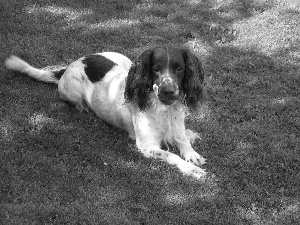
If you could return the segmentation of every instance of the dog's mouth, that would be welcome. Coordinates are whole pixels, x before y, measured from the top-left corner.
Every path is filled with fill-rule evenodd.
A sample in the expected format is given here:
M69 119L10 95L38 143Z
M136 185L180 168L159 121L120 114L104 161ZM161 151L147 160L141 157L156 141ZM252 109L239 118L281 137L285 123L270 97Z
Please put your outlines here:
M172 105L176 103L178 99L165 99L163 100L159 100L165 105Z

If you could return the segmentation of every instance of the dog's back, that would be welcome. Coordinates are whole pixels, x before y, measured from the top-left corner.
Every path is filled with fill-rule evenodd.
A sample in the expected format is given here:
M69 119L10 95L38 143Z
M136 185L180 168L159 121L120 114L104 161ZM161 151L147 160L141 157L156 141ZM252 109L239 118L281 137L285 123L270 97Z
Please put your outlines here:
M23 73L33 78L43 82L58 84L58 91L61 99L70 102L75 105L79 111L89 111L90 109L95 112L98 116L107 122L128 131L132 137L132 124L130 114L128 107L123 104L124 100L125 80L132 63L130 59L123 55L115 52L103 52L83 57L73 62L65 68L57 70L58 69L39 69L32 66L23 60L15 56L10 56L5 62L5 66L9 69Z

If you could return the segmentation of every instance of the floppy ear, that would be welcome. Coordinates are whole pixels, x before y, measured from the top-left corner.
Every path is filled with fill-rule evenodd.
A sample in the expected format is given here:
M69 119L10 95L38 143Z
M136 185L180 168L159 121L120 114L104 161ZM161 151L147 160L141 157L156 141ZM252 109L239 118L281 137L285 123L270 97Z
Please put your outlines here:
M188 107L192 109L196 109L198 105L202 103L205 99L206 93L205 95L205 90L203 85L204 79L204 71L201 63L197 56L191 52L187 49L183 49L183 54L185 61L185 74L182 83L182 87L184 95L184 102Z
M150 100L149 95L150 92L153 88L153 82L151 68L151 61L153 50L148 50L143 52L141 56L134 62L129 71L128 75L126 79L125 94L125 100L132 103L138 107L142 111L146 109L149 105Z

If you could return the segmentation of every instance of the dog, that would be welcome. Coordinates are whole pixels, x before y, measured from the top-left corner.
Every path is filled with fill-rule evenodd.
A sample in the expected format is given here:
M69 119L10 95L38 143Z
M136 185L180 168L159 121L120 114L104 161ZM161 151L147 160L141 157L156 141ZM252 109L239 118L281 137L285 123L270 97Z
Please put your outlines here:
M114 52L102 52L83 57L73 62L68 66L59 70L53 70L37 69L16 56L11 56L5 60L5 66L9 69L23 73L40 81L57 84L60 98L73 104L81 111L93 111L102 119L110 124L127 131L130 137L135 140L138 149L145 157L160 159L179 168L184 174L199 178L207 174L200 166L205 163L205 159L192 148L193 141L199 137L197 133L185 128L185 119L189 111L197 110L205 98L204 81L204 72L200 60L188 48L171 46L158 46L146 50L133 62L124 55ZM180 156L162 149L162 144L169 144L176 145L180 152Z

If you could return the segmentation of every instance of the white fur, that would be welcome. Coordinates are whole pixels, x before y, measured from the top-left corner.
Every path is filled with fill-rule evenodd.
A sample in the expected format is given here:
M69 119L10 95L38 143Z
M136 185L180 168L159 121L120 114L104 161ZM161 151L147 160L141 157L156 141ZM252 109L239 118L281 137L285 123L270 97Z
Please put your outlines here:
M110 70L100 82L93 83L89 80L84 71L84 66L82 62L82 58L70 64L59 81L54 80L52 72L34 68L19 58L12 56L6 60L5 65L8 69L15 70L26 74L41 81L48 82L58 83L58 89L61 99L72 102L80 110L92 110L102 119L111 124L127 131L131 138L135 139L139 151L146 157L151 157L160 159L176 166L184 173L198 178L206 174L204 170L197 166L199 166L205 163L205 159L193 150L191 144L199 135L185 128L184 120L186 116L186 107L179 99L174 105L165 105L160 102L157 97L157 93L150 92L151 107L145 111L141 111L130 103L125 102L124 96L125 86L125 82L131 62L128 58L118 53L110 52L105 53L96 53L102 55L118 64ZM181 157L173 153L161 149L161 142L176 144L179 148Z
M49 71L37 69L33 67L26 62L17 57L12 55L8 58L7 58L5 62L5 66L9 69L14 70L19 72L24 73L31 77L44 82L51 83L58 83L58 80L53 77L53 73Z

